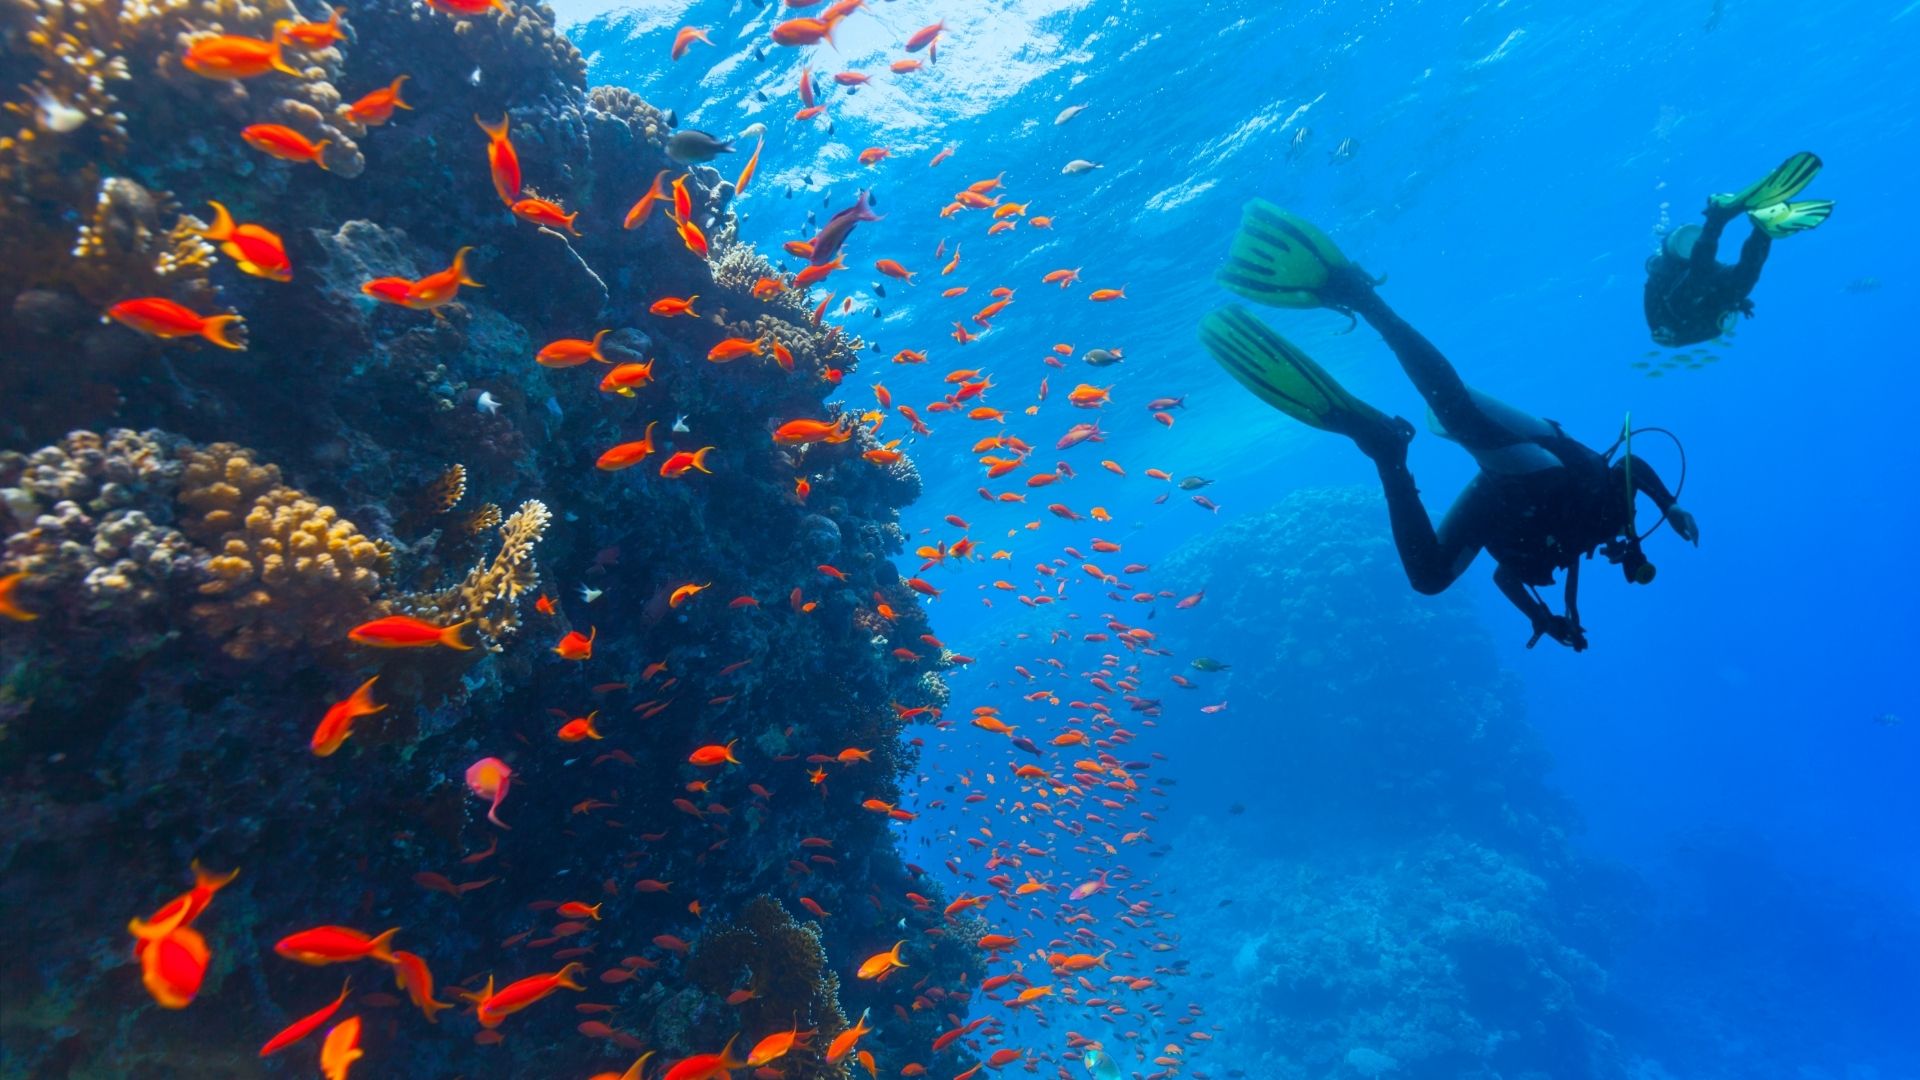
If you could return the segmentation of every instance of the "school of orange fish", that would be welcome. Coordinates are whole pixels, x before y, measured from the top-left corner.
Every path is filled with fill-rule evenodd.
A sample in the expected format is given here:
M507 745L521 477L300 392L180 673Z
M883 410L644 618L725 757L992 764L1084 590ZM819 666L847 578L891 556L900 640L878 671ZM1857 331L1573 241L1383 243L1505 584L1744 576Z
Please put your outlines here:
M945 865L957 878L985 886L944 906L916 892L902 897L927 934L945 934L959 917L975 912L1006 924L977 941L1000 969L976 987L917 984L915 1008L964 1010L975 993L1007 1010L953 1023L927 1050L928 1058L958 1041L982 1058L956 1080L1017 1065L1031 1074L1051 1062L1063 1079L1088 1047L1135 1059L1149 1077L1207 1076L1187 1055L1213 1037L1198 1004L1176 1005L1168 981L1186 974L1170 913L1126 853L1150 844L1155 815L1142 798L1166 796L1147 776L1161 756L1132 748L1163 708L1143 691L1142 663L1170 656L1138 621L1102 613L1098 629L1077 629L1068 603L1082 584L1114 603L1191 608L1203 600L1137 584L1150 568L1132 561L1113 571L1092 560L1122 554L1122 544L1095 536L1035 565L1027 588L1002 578L978 586L1039 610L1058 604L1060 624L1043 635L1016 635L1036 655L1005 672L1030 706L1067 712L1009 723L994 705L971 708L968 724L998 742L938 748L963 763L1005 748L1006 765L960 769L958 805L931 798L922 808L981 816L976 833L957 837ZM1013 423L1041 424L1047 379L1015 417L985 402L997 385L983 368L955 368L946 395L917 410L874 383L875 410L826 419L792 418L771 426L775 445L847 442L862 425L876 434L896 415L921 439L934 435L926 417L943 413L990 430L970 447L989 482L1023 474L1015 491L978 490L992 504L1020 503L1077 475L1067 461L1040 468ZM196 926L237 871L217 874L195 865L193 888L129 924L144 986L164 1008L188 1008L205 977L213 946ZM686 760L699 776L672 805L696 819L727 811L686 798L737 785L755 799L799 769L824 798L844 798L871 751L859 747L755 761L730 742L694 748ZM586 993L585 950L567 943L599 920L599 905L573 899L535 905L560 920L541 939L523 932L503 944L556 949L558 969L459 994L472 1006L481 1042L499 1041L514 1015L562 991ZM278 941L277 954L304 965L382 963L428 1021L443 1009L427 959L394 946L395 935L322 924ZM339 9L325 22L281 22L272 41L212 33L191 44L182 61L189 70L215 80L293 73L282 50L327 48L342 36ZM666 1065L663 1080L725 1077L745 1069L763 1080L780 1077L779 1061L817 1033L794 1025ZM477 119L494 188L511 213L532 225L578 234L577 212L525 193L508 123ZM108 317L162 340L196 337L236 350L237 313L199 313L159 297L133 297L111 307ZM337 998L264 1041L260 1056L278 1054L319 1032L322 1074L342 1080L363 1052L344 986ZM881 220L863 196L809 239L784 245L808 265L790 278L761 278L755 296L815 288L844 268L844 246L857 223ZM204 234L249 274L284 282L295 273L280 238L261 223L238 223L217 203ZM461 247L445 270L420 278L378 277L361 288L376 301L434 313L474 285ZM904 584L930 601L945 592L926 577L1014 559L1006 548L982 556L963 517L945 516L955 535L918 547L921 566ZM653 362L612 364L599 350L605 329L592 338L551 341L532 359L554 369L606 363L600 390L633 398L651 383ZM660 209L693 257L709 257L684 174L670 183L662 171L620 224L643 229ZM1054 223L1005 198L1000 176L965 184L938 213L943 219L983 213L989 235ZM370 648L470 648L464 629L392 615L355 628L349 639ZM327 710L312 734L311 753L327 758L352 735L354 720L381 712L373 678ZM920 1061L879 1062L860 1043L881 1021L865 1015L825 1047L827 1063L856 1062L872 1075L928 1076ZM817 16L795 17L772 27L773 42L798 48L824 42L865 0L838 0ZM243 131L247 144L288 162L321 164L325 146L266 123ZM465 782L496 827L514 775L505 762L487 756L468 769ZM711 345L707 361L770 360L791 373L794 359L779 342L728 337ZM348 107L359 122L376 127L406 108L403 73ZM848 966L859 979L913 978L912 938ZM952 326L957 345L971 344L1013 305L1013 289L996 285L986 306ZM912 33L890 72L905 76L936 60L943 22ZM1069 1020L1112 1028L1105 1036L1068 1029L1054 1047L1009 1045L1011 1036ZM644 438L605 450L599 469L626 470L656 453L651 423ZM581 1034L643 1049L638 1040L593 1017L614 1006L580 1001ZM709 446L664 457L658 473L669 480L709 471ZM552 649L563 662L593 663L595 633L567 632ZM1092 642L1107 650L1098 669L1073 674L1054 652ZM807 837L794 880L831 864L832 838ZM569 719L554 732L562 744L604 739L595 713ZM1110 388L1082 383L1065 395L1072 408L1092 412L1110 405ZM931 706L895 704L897 716L956 733L957 722ZM1096 421L1074 423L1053 442L1057 452L1106 438ZM1048 502L1046 512L1067 522L1111 522L1107 509ZM614 986L659 963L633 954L593 978ZM502 0L428 0L432 9L457 18L502 6ZM489 884L421 872L418 884L456 897ZM657 318L698 317L695 297L661 297L650 309ZM800 122L825 113L809 68L799 82ZM0 581L0 614L21 622L35 617L13 600L17 575ZM869 797L862 808L904 823L918 812ZM917 273L893 258L876 259L876 272L911 285ZM689 26L676 33L670 56L678 61L708 30ZM677 680L657 662L636 679L669 694ZM896 438L863 454L881 468L902 459ZM711 582L676 588L669 607L700 603ZM934 255L944 278L961 271L960 244ZM928 634L919 641L950 665L973 664ZM650 939L660 954L686 954L689 943L665 933ZM623 1072L595 1080L643 1080L651 1051ZM1169 428L1179 398L1144 403ZM1079 268L1050 271L1041 284L1074 287ZM759 163L764 136L735 184L744 194ZM1124 286L1091 290L1091 302L1125 300ZM927 364L927 351L899 349L894 364ZM1061 343L1045 363L1063 369L1075 350ZM873 611L889 625L897 614L877 591ZM797 612L813 610L801 584L787 598ZM892 655L905 664L921 660L914 648L898 644ZM831 917L813 898L796 896L813 918ZM636 707L646 717L673 703L667 696ZM854 88L870 76L849 70L833 81ZM810 486L804 472L794 478L794 497L804 503ZM870 167L890 156L878 146L858 155ZM668 893L672 884L644 878L638 891ZM830 291L813 312L818 325L833 303ZM1168 471L1148 467L1145 478L1170 484ZM1098 465L1122 477L1128 469L1111 458ZM465 857L471 867L493 855L492 847ZM954 301L972 288L958 284L941 293ZM1199 685L1177 672L1167 677L1186 690ZM730 606L751 609L760 601L742 594ZM554 617L556 605L541 595L536 609ZM936 167L954 153L949 146L927 161ZM844 581L841 571L822 564L822 577ZM784 0L801 10L820 0Z

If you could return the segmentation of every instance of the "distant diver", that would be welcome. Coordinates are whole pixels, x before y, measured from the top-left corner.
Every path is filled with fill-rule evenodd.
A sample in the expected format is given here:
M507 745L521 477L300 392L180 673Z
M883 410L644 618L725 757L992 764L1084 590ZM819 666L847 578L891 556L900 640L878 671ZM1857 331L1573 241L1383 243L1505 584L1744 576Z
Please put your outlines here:
M1567 436L1557 424L1532 417L1468 388L1438 349L1394 312L1375 292L1376 282L1311 224L1261 199L1248 203L1227 264L1217 277L1225 287L1249 299L1279 307L1326 308L1364 319L1379 332L1429 406L1433 430L1467 449L1481 467L1435 530L1406 462L1413 425L1382 413L1351 395L1311 358L1236 304L1213 312L1200 325L1201 340L1218 363L1264 402L1311 426L1348 436L1374 461L1382 483L1396 546L1413 589L1431 596L1446 590L1485 548L1499 563L1493 577L1504 595L1532 622L1532 646L1544 636L1582 652L1588 644L1577 611L1578 563L1598 550L1622 568L1630 582L1648 584L1655 575L1640 546L1647 534L1635 531L1634 496L1646 493L1680 537L1698 545L1698 527L1650 466L1630 453L1598 452ZM1537 593L1566 571L1566 614L1556 614Z
M1797 152L1766 177L1738 193L1711 196L1704 212L1705 226L1689 224L1672 231L1648 262L1643 308L1654 343L1674 347L1707 342L1731 330L1739 316L1753 317L1754 308L1749 296L1758 281L1773 240L1815 228L1827 219L1835 204L1825 200L1788 202L1814 179L1823 164L1814 153ZM1753 227L1736 264L1730 266L1717 261L1718 245L1725 227L1744 212Z

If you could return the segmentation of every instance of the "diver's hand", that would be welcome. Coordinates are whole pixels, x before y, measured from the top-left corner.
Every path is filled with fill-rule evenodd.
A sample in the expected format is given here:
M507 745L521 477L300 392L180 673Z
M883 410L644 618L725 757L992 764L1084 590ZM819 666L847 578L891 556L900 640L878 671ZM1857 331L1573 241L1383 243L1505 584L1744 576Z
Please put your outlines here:
M1666 518L1680 538L1691 543L1695 546L1699 547L1699 530L1696 519L1691 513L1676 503L1667 508Z
M1563 615L1549 614L1535 617L1533 624L1534 633L1527 646L1532 649L1544 635L1578 652L1584 651L1588 644L1582 628L1574 624Z

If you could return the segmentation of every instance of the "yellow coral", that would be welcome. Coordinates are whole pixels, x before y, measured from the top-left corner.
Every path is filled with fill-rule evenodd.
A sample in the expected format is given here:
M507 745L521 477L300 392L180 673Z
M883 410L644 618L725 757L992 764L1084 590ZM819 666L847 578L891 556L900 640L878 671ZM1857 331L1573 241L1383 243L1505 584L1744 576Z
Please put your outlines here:
M444 624L471 620L477 635L494 651L519 628L518 599L538 585L539 575L532 555L552 516L546 506L537 500L527 500L500 527L501 547L491 560L484 560L472 568L461 583L449 589L403 598L399 606L417 615Z
M190 610L199 629L222 642L222 650L236 659L254 659L267 652L338 642L352 626L373 616L376 610L373 600L389 563L387 545L364 535L334 509L282 483L278 467L256 463L250 450L223 443L185 452L179 496L182 530L215 552L204 561L207 578L198 589L205 598Z

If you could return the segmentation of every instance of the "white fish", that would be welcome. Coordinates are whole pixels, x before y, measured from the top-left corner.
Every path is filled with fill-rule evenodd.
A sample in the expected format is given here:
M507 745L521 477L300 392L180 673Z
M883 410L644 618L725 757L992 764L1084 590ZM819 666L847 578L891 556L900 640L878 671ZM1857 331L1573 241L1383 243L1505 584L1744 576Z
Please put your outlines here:
M1054 121L1056 126L1065 124L1087 108L1089 104L1081 104L1066 107L1058 113Z
M476 398L474 403L477 411L489 415L497 414L502 404L487 391L482 391L480 395Z
M690 429L685 422L687 418L685 414L681 414L676 418L670 430L675 433L689 433Z
M1075 159L1068 162L1062 169L1062 175L1076 175L1103 168L1103 164L1080 159Z
M590 604L596 601L604 594L603 590L595 589L589 586L583 584L579 586L579 592L583 602Z
M751 124L740 132L739 138L743 140L750 138L760 138L766 136L767 128L764 123L757 122Z
M37 120L42 129L62 134L75 130L87 121L88 117L84 111L77 109L58 98L43 87L35 87L32 92Z

